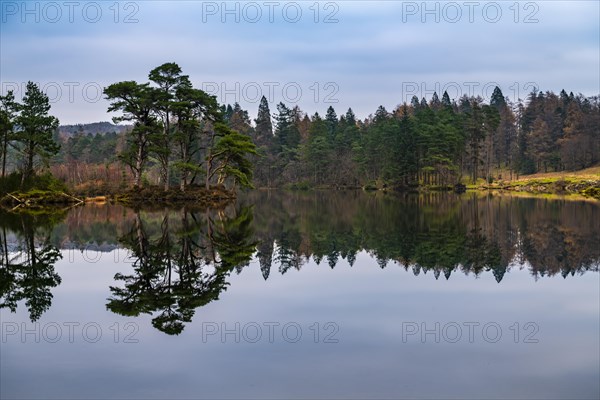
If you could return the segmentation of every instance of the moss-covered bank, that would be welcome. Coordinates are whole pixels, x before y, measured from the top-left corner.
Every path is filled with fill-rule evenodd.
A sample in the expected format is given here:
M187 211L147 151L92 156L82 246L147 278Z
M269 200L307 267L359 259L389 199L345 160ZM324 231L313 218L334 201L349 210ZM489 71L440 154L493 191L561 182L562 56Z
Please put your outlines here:
M5 194L0 200L0 203L6 206L38 206L48 204L52 204L61 205L83 203L83 200L75 197L63 192L33 189L26 192L14 192Z
M160 205L193 204L199 206L213 208L222 208L235 199L236 195L234 191L228 190L221 186L208 189L198 186L188 188L183 192L178 189L173 189L166 191L161 188L150 186L151 187L134 188L122 193L112 196L113 201L134 207Z
M548 178L534 179L536 178L507 182L498 182L491 184L477 186L476 189L485 190L495 190L519 192L524 192L540 194L558 194L562 195L575 194L593 198L600 200L600 179L564 178Z

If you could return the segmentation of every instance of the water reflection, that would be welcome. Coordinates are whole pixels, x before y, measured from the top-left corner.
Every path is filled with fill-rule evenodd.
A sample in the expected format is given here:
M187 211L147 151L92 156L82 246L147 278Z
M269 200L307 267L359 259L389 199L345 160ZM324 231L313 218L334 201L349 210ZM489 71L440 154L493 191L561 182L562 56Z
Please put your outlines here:
M191 212L185 209L175 214L166 210L158 216L143 218L140 212L136 213L131 229L118 240L123 246L131 251L134 273L129 275L118 273L114 279L124 286L110 286L112 295L107 304L109 310L125 316L137 316L143 313L156 315L151 322L154 327L168 334L180 334L184 328L184 323L191 322L195 309L217 299L219 295L227 286L226 278L232 270L248 264L254 252L255 243L251 241L252 212L250 208L244 207L229 215L225 211L215 212Z
M61 277L56 273L54 265L62 256L60 250L50 243L50 236L53 228L67 213L62 211L51 214L39 214L35 215L2 213L0 217L0 309L7 308L15 313L18 302L23 301L28 310L31 321L37 321L45 311L50 308L53 296L50 290L61 284Z
M597 271L600 258L600 210L597 202L580 202L534 198L459 196L435 193L429 195L397 197L365 194L355 192L330 194L318 192L310 195L252 193L250 202L269 205L255 208L257 224L258 256L265 279L269 276L270 266L273 261L279 264L279 272L284 273L291 268L299 269L311 256L318 265L324 260L333 269L342 258L353 266L357 253L364 250L370 253L380 267L384 268L393 261L418 275L432 271L436 278L443 274L448 280L453 272L478 275L485 271L491 272L499 283L510 268L529 268L533 278L560 274L565 277L590 270Z
M598 271L600 256L599 203L548 199L439 194L400 197L358 192L270 193L253 191L225 210L166 209L149 211L128 209L120 206L86 206L49 216L16 215L4 212L0 216L2 251L0 274L0 305L14 311L19 301L24 300L32 322L51 306L52 289L61 282L53 266L61 256L59 249L94 249L98 251L111 251L118 247L128 249L132 263L124 263L121 271L115 275L106 306L112 312L126 316L152 315L152 326L167 334L180 334L199 308L218 298L228 285L228 278L233 271L239 273L255 256L265 281L276 270L281 275L292 269L299 270L311 259L334 269L343 259L352 267L359 252L366 251L380 268L386 268L395 262L415 275L431 272L437 280L442 275L448 280L454 272L477 276L490 272L499 284L512 268L527 268L535 279L559 274L565 277L590 271Z

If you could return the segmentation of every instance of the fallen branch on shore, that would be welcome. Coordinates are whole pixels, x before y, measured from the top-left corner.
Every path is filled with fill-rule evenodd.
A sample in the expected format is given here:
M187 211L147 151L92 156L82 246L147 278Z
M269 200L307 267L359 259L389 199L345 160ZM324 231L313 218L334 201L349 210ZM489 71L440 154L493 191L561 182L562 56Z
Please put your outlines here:
M66 193L62 192L61 193L62 195L67 197L70 198L75 199L73 200L77 201L77 204L82 203L86 202L85 201L81 199L75 197Z
M50 204L73 204L77 205L85 203L83 200L63 192L33 190L31 191L22 193L18 192L6 193L0 200L0 204L8 206L17 206L12 209L19 207L37 207Z

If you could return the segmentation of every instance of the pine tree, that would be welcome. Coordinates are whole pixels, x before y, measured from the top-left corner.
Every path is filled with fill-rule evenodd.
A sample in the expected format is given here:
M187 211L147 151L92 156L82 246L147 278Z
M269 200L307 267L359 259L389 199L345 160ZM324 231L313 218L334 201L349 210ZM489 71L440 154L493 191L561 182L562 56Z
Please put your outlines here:
M278 113L275 118L276 119L275 136L277 139L277 151L283 156L285 160L289 160L294 157L293 154L300 141L300 135L296 124L300 121L299 109L289 109L284 103L280 102L277 106Z
M273 128L269 106L267 99L263 95L259 105L257 117L254 121L256 125L255 129L256 141L258 145L262 145L268 143L272 139L273 135Z
M313 173L313 183L317 185L323 183L323 176L329 175L327 170L328 166L330 153L330 143L328 138L330 126L327 120L323 120L318 113L315 113L311 120L308 143L306 147L306 159L311 165Z
M123 112L122 116L113 118L113 122L130 121L134 122L134 127L127 135L127 148L120 154L120 158L132 171L134 179L134 186L142 187L142 175L145 169L149 154L150 137L161 131L162 127L158 122L153 112L158 96L157 90L152 88L147 84L139 84L134 81L125 81L112 84L104 89L104 93L111 103L108 112L117 111Z
M333 107L329 106L327 110L325 120L327 124L328 130L328 137L330 142L333 142L334 138L335 138L336 130L338 124L338 120L337 115Z
M432 98L430 102L430 106L433 110L437 110L441 108L442 104L436 92L434 92Z
M421 105L420 104L418 97L413 95L411 99L411 105L413 109L415 112L419 110Z
M350 107L345 114L346 123L350 126L356 125L356 118L354 113L352 109Z
M1 176L5 177L7 157L8 155L8 145L13 138L14 125L16 114L18 109L18 105L15 101L13 91L8 91L5 96L0 96L0 156L2 159L2 165Z
M230 127L238 132L243 134L250 135L252 128L249 116L247 111L242 109L240 105L236 102L233 107L231 116L228 122Z
M504 107L506 107L506 101L501 90L497 85L494 90L490 99L490 106L494 107L499 111Z
M207 176L206 181L208 190L208 182L216 175L218 184L223 185L228 178L233 178L234 184L239 184L243 187L247 187L252 188L253 165L248 158L248 156L257 154L256 147L252 142L249 136L245 135L233 130L221 123L217 123L214 128L218 133L218 138L215 145L210 151L207 161L210 168L207 167Z
M23 178L22 182L34 175L34 162L36 158L40 158L46 163L51 156L58 154L60 148L59 144L54 141L53 136L59 125L58 119L48 114L51 107L49 101L48 96L43 93L37 85L30 81L27 85L23 103L17 107L20 112L19 116L15 119L15 124L18 128L13 138L19 143L19 147L23 155L24 161Z
M441 102L444 107L452 107L452 104L449 96L447 92L448 91L444 91Z
M189 84L189 77L185 75L181 75L182 71L180 67L175 63L166 63L151 70L149 74L149 79L158 86L157 95L154 105L155 112L161 117L163 129L161 134L151 135L150 140L151 144L150 149L156 156L160 162L161 170L161 177L165 190L169 190L170 176L171 140L172 136L171 123L171 116L174 105L175 93L178 86Z

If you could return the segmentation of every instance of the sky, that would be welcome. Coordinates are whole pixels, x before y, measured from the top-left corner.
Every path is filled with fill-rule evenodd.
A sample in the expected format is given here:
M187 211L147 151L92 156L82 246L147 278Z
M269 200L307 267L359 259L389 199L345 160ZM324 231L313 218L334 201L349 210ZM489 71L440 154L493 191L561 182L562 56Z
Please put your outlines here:
M35 81L47 93L52 105L51 112L63 125L112 120L101 89L115 82L133 80L146 83L150 70L166 62L177 62L197 87L217 96L219 103L240 103L255 119L260 97L265 95L273 112L279 102L298 106L308 114L323 113L332 105L339 115L351 107L360 118L365 118L381 105L390 110L415 96L429 99L435 90L440 96L445 89L454 100L464 94L489 98L495 86L499 86L510 101L524 100L532 89L558 92L562 89L591 96L600 94L600 1L459 1L455 2L419 1L169 1L0 1L0 93L11 90L20 98L28 81Z

